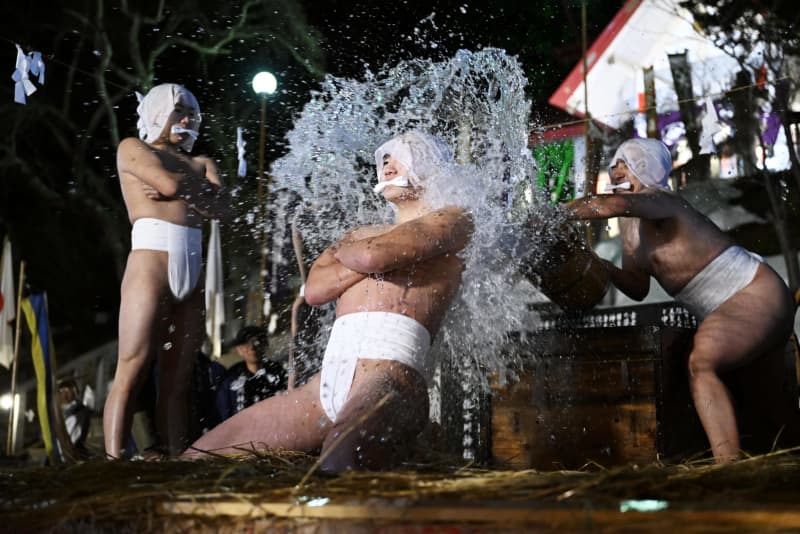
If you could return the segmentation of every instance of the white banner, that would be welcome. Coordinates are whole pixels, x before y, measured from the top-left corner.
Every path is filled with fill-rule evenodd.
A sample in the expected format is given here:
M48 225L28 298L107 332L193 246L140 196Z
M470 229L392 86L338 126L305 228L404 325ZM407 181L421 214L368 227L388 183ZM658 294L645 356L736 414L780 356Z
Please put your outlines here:
M9 368L14 358L14 322L16 310L14 281L13 276L12 250L10 241L7 236L4 241L2 256L0 260L1 269L0 274L0 365Z
M206 322L206 331L211 347L211 358L215 359L221 357L222 327L225 321L225 311L221 246L219 226L219 221L212 219L207 254L205 292Z

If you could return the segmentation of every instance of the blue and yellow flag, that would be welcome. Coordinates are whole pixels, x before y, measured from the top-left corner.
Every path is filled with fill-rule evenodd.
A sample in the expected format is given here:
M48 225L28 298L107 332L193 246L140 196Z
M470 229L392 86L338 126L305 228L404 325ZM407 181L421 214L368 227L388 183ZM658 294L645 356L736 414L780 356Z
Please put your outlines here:
M55 464L61 461L62 454L57 437L57 421L54 417L52 407L56 404L55 393L55 357L49 329L46 294L32 294L21 301L21 308L30 332L31 340L31 351L37 382L37 407L42 435L46 451L51 463Z

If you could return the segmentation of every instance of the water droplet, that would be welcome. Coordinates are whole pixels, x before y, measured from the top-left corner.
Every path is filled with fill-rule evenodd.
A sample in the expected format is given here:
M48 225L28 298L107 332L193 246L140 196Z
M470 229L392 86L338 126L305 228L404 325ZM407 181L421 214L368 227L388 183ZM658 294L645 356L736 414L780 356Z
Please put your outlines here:
M437 169L437 180L429 182L428 196L439 205L461 203L473 213L476 228L471 245L457 256L464 265L461 289L436 338L435 351L456 363L464 385L488 387L486 367L500 368L523 358L521 353L503 350L508 332L531 329L533 319L528 305L543 298L533 285L519 285L517 275L522 258L498 255L503 230L519 235L519 219L535 213L544 223L534 227L525 254L538 261L543 256L537 246L556 234L564 217L554 210L528 174L535 167L527 144L531 103L525 99L526 78L519 62L502 51L488 48L479 52L461 51L448 60L437 62L421 58L366 74L361 81L329 77L313 95L287 135L289 151L273 163L272 172L276 184L302 199L303 213L297 224L309 249L324 250L347 230L358 225L392 221L392 208L370 190L376 180L373 151L390 137L411 128L435 132L462 163ZM418 23L413 36L425 40L429 23ZM329 329L322 328L317 342L324 347ZM323 310L323 325L332 323L332 310ZM380 284L386 283L382 274L372 278ZM468 6L463 3L459 12L466 14ZM406 284L413 286L414 274Z

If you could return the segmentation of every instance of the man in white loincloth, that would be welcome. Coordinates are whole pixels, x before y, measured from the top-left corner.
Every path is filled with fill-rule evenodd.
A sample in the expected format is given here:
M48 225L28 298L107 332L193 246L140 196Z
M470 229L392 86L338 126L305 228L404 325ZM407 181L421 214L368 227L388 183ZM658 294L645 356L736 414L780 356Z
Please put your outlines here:
M126 447L138 394L150 370L152 360L158 352L157 381L158 385L155 422L159 439L166 452L176 454L184 449L188 440L188 404L193 365L203 337L203 301L198 282L202 267L202 224L204 217L225 218L229 212L229 197L220 184L215 165L210 158L189 155L200 125L200 110L196 98L184 87L174 84L162 84L151 89L139 102L139 138L125 138L118 147L117 160L120 183L132 228L132 249L129 255L121 288L118 361L114 380L105 405L103 419L106 455L119 459Z
M263 401L239 413L199 439L186 454L195 455L202 451L233 452L235 447L280 448L311 452L321 449L324 470L388 468L408 456L417 435L427 423L429 408L428 389L434 368L429 353L431 341L460 284L464 264L457 254L469 241L472 231L471 217L459 207L433 208L424 196L426 180L452 161L443 144L428 134L412 130L391 140L375 151L379 183L374 189L397 208L395 225L359 227L347 233L340 241L323 252L311 267L305 288L305 301L314 306L337 300L335 321L322 363L322 370L304 386Z
M648 294L651 275L671 295L695 314L700 322L689 358L690 387L696 409L709 441L715 460L720 462L737 458L740 453L740 438L731 394L720 375L748 365L748 384L759 390L750 399L765 406L763 417L772 420L775 432L796 433L797 408L777 402L784 369L783 353L791 332L795 307L785 282L758 256L742 248L680 196L669 191L668 179L672 166L671 154L663 143L653 139L634 139L625 142L618 148L611 162L610 175L615 194L581 198L566 205L574 219L620 218L623 254L621 269L608 262L612 282L624 293L635 300L641 300Z

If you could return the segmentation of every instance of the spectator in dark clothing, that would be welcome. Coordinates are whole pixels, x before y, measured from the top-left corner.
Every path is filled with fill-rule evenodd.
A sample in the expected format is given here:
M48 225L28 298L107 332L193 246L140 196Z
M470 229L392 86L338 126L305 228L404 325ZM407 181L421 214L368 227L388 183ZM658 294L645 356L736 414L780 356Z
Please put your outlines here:
M224 366L217 361L212 360L202 349L197 355L197 360L195 364L193 389L194 401L191 408L192 412L191 420L192 432L195 439L217 425L221 420L217 406L217 396L220 387L225 377L226 370Z
M261 328L254 326L245 326L239 332L233 344L237 352L243 360L228 369L217 393L217 406L221 420L225 420L240 411L287 388L287 374L282 364L267 357L268 338L266 332Z
M70 439L81 457L86 458L90 455L86 445L86 440L88 436L91 422L91 409L84 405L80 398L77 384L73 378L67 378L59 382L59 395L65 426Z

